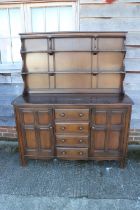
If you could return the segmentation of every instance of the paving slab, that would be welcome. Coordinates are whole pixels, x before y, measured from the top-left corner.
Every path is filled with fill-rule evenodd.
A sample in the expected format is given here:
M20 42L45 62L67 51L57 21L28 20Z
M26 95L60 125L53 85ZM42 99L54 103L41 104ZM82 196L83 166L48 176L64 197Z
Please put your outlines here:
M28 166L22 168L19 163L18 152L11 153L3 151L0 152L0 194L20 195L25 196L29 195L38 196L50 196L61 197L78 198L105 199L136 199L140 198L140 151L138 150L133 153L131 150L128 157L128 162L125 169L120 169L119 164L115 161L105 161L102 165L97 162L93 161L76 161L52 160L46 161L40 160L32 160L28 161Z
M140 201L124 199L115 199L117 200L109 199L99 199L75 198L68 198L52 197L54 198L48 197L42 197L24 196L5 195L1 195L0 198L0 209L5 210L25 210L29 209L38 210L126 210L124 209L131 210L139 210L140 205Z
M20 166L19 161L19 154L15 149L7 152L1 148L0 153L0 210L25 210L29 209L40 210L80 210L103 210L121 209L123 210L127 209L140 210L140 148L132 146L129 150L127 165L125 169L120 169L119 164L115 161L105 161L101 164L95 161L70 161L58 160L56 159L47 161L41 160L29 160L27 166L25 167Z

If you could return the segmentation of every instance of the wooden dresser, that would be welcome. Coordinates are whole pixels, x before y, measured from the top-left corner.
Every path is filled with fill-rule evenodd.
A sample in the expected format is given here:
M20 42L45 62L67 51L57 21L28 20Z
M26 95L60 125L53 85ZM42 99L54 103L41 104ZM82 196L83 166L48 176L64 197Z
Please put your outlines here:
M56 157L58 158L72 160L119 160L121 167L124 167L127 151L128 136L131 113L132 102L130 98L124 94L123 86L123 82L125 75L124 59L125 55L125 33L96 33L72 32L70 33L43 33L21 34L21 43L22 41L21 53L23 61L22 75L24 82L24 91L22 96L20 96L13 101L15 112L18 136L20 156L22 165L26 165L26 160L30 158L37 159L47 159Z

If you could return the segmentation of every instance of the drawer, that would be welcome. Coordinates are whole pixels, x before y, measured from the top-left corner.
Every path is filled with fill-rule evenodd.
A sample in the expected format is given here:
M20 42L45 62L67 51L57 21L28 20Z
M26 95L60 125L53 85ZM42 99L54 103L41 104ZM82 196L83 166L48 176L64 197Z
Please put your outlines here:
M87 134L89 129L89 124L87 123L56 123L56 133L73 133L71 132L76 133L80 133L84 134L83 133Z
M74 148L58 148L56 149L57 157L60 157L66 159L74 159L72 160L84 159L88 158L88 148L78 148L80 149Z
M88 136L71 136L61 135L57 135L56 138L56 145L59 146L63 146L61 147L66 146L73 147L71 146L78 147L88 147Z
M55 109L55 118L58 120L89 120L89 109Z

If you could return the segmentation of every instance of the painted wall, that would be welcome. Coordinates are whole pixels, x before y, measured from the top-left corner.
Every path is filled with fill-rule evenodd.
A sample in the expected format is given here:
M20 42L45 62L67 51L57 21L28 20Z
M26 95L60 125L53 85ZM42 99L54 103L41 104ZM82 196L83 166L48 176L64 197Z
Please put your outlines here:
M95 31L127 31L128 33L126 41L126 46L127 50L125 62L125 67L127 71L140 71L140 0L117 0L111 4L105 4L103 0L79 0L79 15L80 31ZM139 110L140 104L140 74L127 74L124 84L126 93L133 99L135 104L133 108L132 119L132 127L136 127L140 128L140 108Z
M79 17L78 15L79 21L79 30L82 31L127 31L128 33L126 41L127 53L126 52L125 66L127 71L140 71L140 0L117 0L112 4L107 4L102 0L79 0L78 3ZM11 121L13 118L13 112L12 108L10 104L11 100L17 95L19 95L22 91L22 80L19 73L14 72L14 71L10 73L6 74L0 74L0 90L1 88L0 95L1 99L0 100L0 124L5 123L2 119L4 120L4 116L8 116ZM133 99L135 104L133 107L132 120L131 127L136 128L140 128L140 74L127 74L124 84L126 93ZM2 97L4 89L6 95Z

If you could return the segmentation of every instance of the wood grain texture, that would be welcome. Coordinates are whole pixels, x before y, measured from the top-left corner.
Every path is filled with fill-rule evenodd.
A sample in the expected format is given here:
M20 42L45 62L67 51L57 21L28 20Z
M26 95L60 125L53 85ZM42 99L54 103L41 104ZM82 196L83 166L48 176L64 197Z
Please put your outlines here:
M89 120L89 110L87 109L80 109L82 110L78 109L79 110L73 109L68 109L70 110L66 109L55 109L55 116L56 120L62 121L67 120L75 120L73 121L77 120L80 121L78 120L82 121L85 120Z
M32 95L22 96L15 100L14 104L17 121L17 129L19 137L20 155L23 166L26 162L25 158L46 159L56 157L71 160L84 160L88 159L99 160L120 160L122 164L126 156L127 143L128 139L128 124L130 120L130 114L131 102L127 96L105 95L107 96L99 95L89 95L84 99L84 95L77 95L78 102L81 96L86 102L90 98L90 105L80 102L80 106L73 103L68 103L65 107L64 100L64 94L46 97L42 97L37 94L33 102ZM54 105L57 110L65 110L66 113L72 114L72 116L63 121L55 118L54 111ZM85 114L89 109L90 117L90 127L88 121L82 120L76 117L76 122L73 121L73 116L79 116L82 110ZM75 94L65 96L72 102L75 97ZM25 98L29 98L31 100L26 103L23 102ZM62 103L61 105L57 98L62 99ZM42 110L48 116L46 117L42 114ZM41 104L36 104L37 100L39 100ZM22 100L21 104L19 104L18 99ZM50 104L53 99L53 103L51 106ZM85 108L81 109L83 104ZM45 101L47 98L48 102ZM40 119L37 116L39 115Z

